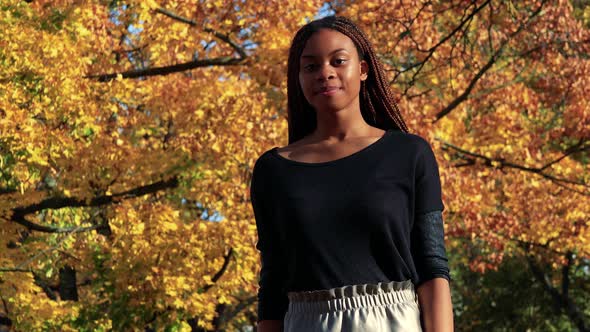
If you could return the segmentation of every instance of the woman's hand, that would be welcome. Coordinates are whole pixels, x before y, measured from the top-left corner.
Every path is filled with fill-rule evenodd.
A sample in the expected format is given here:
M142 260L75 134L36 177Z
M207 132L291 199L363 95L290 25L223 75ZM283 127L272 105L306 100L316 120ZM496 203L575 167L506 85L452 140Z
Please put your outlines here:
M454 330L453 319L453 313L449 282L443 278L435 278L421 284L417 290L419 302L421 310L421 316L422 326L425 332L449 332Z

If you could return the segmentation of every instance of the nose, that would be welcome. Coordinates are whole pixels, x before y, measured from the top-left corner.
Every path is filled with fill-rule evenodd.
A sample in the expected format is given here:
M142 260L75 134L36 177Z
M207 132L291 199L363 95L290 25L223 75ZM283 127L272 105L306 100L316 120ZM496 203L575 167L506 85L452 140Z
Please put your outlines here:
M332 66L328 63L329 64L325 64L321 65L321 66L317 72L318 73L317 78L319 81L328 80L335 78L335 74L333 66Z

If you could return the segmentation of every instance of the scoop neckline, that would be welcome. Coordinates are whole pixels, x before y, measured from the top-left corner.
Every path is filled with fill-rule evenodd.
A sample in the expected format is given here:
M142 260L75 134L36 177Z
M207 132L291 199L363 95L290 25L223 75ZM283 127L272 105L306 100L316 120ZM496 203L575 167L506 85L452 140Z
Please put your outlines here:
M353 153L343 157L336 159L323 162L306 162L289 159L283 156L278 153L278 147L274 146L271 150L272 155L276 157L281 160L291 164L303 166L324 166L333 164L341 162L355 157L363 153L372 149L383 141L384 141L386 137L393 132L393 129L387 129L380 138L370 144L359 150Z

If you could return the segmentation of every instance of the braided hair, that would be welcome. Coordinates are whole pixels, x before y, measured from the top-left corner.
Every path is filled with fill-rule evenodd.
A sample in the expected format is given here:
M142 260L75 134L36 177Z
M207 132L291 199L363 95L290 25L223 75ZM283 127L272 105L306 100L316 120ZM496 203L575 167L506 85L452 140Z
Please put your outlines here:
M293 143L311 133L316 127L316 116L314 108L310 105L304 96L299 82L300 58L306 43L313 33L317 32L321 29L332 29L345 35L352 40L357 50L360 60L365 60L369 68L367 80L361 81L360 98L361 114L368 124L381 129L397 129L408 133L408 129L405 123L385 77L383 68L376 54L365 33L348 18L340 16L329 16L311 22L301 27L294 37L289 51L288 66L288 107L289 143Z

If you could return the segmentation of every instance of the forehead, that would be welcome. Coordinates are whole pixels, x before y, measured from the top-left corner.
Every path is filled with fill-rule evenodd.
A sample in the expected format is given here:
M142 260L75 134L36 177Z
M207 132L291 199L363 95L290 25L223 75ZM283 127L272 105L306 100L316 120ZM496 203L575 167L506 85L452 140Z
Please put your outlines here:
M301 57L315 56L323 56L328 55L340 49L352 54L356 52L356 48L352 40L347 36L337 31L330 29L321 29L310 36L305 45Z

